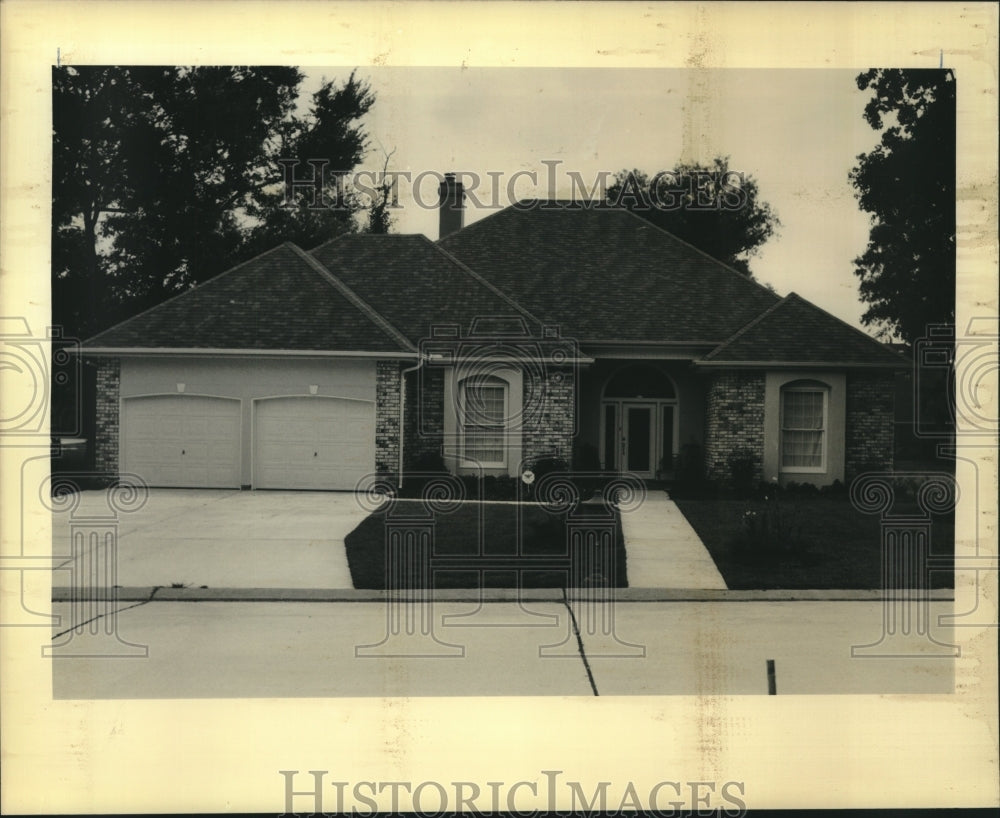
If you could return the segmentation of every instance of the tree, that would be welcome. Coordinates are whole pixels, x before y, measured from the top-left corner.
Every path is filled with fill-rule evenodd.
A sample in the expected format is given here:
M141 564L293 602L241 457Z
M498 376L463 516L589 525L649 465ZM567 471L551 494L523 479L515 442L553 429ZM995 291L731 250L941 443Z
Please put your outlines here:
M872 69L857 76L858 89L873 92L863 114L869 126L881 133L880 144L867 154L860 154L849 176L862 210L871 214L870 240L864 253L854 261L861 299L869 306L862 317L863 323L876 327L881 338L897 337L910 344L925 335L928 325L954 323L955 253L955 78L950 70L926 69Z
M770 205L760 199L757 181L750 175L731 170L728 157L716 157L711 164L679 163L671 170L658 172L651 177L640 170L620 171L607 191L606 198L609 203L626 208L751 278L749 261L780 226L780 221Z
M324 82L304 116L296 110L302 74L292 67L57 67L53 72L53 318L71 335L83 337L204 280L286 239L312 246L339 233L356 229L353 217L360 205L348 196L313 210L299 196L287 207L279 158L325 158L340 173L349 172L363 157L367 137L359 121L375 102L369 87L352 73L346 83Z

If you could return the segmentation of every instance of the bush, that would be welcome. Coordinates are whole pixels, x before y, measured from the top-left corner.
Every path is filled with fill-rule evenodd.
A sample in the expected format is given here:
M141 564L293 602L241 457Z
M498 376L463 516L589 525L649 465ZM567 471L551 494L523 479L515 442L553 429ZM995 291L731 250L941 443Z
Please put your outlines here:
M414 458L408 470L413 472L436 473L443 473L447 471L443 458L439 452L423 452Z
M551 457L549 458L541 458L537 460L532 464L531 469L535 476L535 482L537 482L550 473L569 473L570 469L569 465L564 459Z
M731 485L738 496L748 497L753 493L755 481L755 472L757 464L757 457L748 449L742 448L733 451L728 459L728 463Z
M583 472L584 471L595 472L601 470L601 465L597 447L591 444L577 442L574 446L573 461L573 466L574 470Z

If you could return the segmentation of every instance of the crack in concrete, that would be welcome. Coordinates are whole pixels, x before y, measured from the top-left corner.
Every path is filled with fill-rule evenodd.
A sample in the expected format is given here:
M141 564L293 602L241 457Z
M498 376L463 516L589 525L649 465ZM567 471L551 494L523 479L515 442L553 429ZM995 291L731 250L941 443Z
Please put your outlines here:
M578 650L584 666L592 690L595 697L600 695L588 660L586 654L582 638L575 615L569 602L565 589L562 589L563 593L563 603L569 614L573 630L577 640Z
M103 613L76 624L52 636L52 641L73 631L81 628L93 622L98 621L112 614L116 615L121 612L145 605L152 601L162 586L155 586L150 593L148 598L122 608L117 608L111 612Z

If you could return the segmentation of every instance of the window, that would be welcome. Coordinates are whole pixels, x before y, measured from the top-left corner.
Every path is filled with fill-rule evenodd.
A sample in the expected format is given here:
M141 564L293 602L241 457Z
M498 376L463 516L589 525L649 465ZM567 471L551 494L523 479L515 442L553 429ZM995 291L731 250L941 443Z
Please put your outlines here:
M787 386L782 389L781 412L781 469L786 472L821 472L826 470L826 445L828 389L817 384Z
M463 380L461 392L463 453L466 460L473 461L485 466L503 466L506 460L507 383L496 377L475 377Z

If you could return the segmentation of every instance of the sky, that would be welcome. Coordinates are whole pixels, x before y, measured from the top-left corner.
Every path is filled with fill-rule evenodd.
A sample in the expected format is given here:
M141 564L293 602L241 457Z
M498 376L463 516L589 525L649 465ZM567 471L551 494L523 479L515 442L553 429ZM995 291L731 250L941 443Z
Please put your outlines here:
M359 69L358 76L369 81L377 100L364 121L371 147L360 167L378 172L391 151L390 170L412 173L473 172L484 180L477 197L485 204L509 205L508 187L517 171L535 171L537 186L525 174L512 180L515 197L569 196L571 190L568 172L575 171L591 186L601 172L611 175L626 167L650 172L672 168L680 159L708 162L716 155L729 155L731 168L757 178L760 198L772 205L782 225L750 263L756 278L784 295L794 291L859 329L863 311L852 262L866 247L870 217L860 211L847 177L859 154L873 149L879 138L861 116L869 95L857 89L854 70L556 68L409 68L376 66ZM407 185L401 183L393 231L439 237L435 210L417 206ZM345 80L351 68L304 68L303 92L310 93L325 79ZM496 211L467 202L466 226ZM420 188L425 203L436 200L437 179L428 175ZM556 190L551 192L548 175L554 162ZM501 180L495 195L488 173Z

